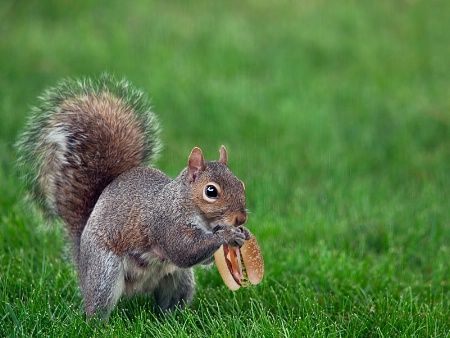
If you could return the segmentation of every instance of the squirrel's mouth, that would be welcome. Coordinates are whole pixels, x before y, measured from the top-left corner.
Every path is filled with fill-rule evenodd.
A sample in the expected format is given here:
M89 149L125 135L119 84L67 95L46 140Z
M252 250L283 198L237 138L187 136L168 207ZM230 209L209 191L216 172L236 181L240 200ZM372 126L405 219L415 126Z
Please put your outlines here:
M211 230L215 228L215 227L219 225L223 225L231 227L237 227L243 225L247 220L247 216L245 215L231 215L231 216L225 219L221 219L213 221L208 223L207 227Z

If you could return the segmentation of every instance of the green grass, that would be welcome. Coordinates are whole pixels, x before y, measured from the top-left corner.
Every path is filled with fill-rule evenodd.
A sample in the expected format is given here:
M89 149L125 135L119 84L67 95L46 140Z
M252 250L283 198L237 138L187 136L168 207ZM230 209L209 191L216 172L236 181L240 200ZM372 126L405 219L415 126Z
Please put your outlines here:
M37 1L23 2L7 0L0 3L0 313L0 336L146 337L150 336L327 337L450 337L450 43L450 2L443 0L417 1L276 1L262 0L217 2L209 1L182 2L112 1ZM197 270L197 294L191 309L161 318L150 300L139 298L121 301L104 327L85 322L75 272L66 252L61 228L48 226L21 201L24 195L15 170L13 144L39 92L62 77L96 76L105 70L126 78L148 93L163 125L164 150L157 166L174 177L185 165L191 148L200 145L208 159L217 159L220 144L228 146L230 167L246 184L250 217L247 225L260 241L266 264L266 274L262 285L233 293L227 290L215 269Z

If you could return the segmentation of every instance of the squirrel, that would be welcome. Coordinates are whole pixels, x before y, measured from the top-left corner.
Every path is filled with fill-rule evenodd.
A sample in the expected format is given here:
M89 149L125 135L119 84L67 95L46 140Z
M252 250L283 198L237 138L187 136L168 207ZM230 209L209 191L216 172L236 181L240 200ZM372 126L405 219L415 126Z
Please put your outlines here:
M33 199L46 213L62 219L73 255L87 317L99 316L106 319L122 295L145 294L153 295L157 305L164 311L187 307L192 300L195 286L193 265L212 265L214 254L222 244L241 246L249 237L249 231L242 226L247 220L245 201L245 185L227 167L228 158L226 148L221 145L219 161L206 162L200 148L194 147L188 158L187 167L174 179L149 165L155 161L161 147L159 122L142 91L135 88L126 80L116 80L113 75L104 74L96 79L67 79L48 89L39 98L39 104L33 108L29 119L17 143L19 168L24 174Z

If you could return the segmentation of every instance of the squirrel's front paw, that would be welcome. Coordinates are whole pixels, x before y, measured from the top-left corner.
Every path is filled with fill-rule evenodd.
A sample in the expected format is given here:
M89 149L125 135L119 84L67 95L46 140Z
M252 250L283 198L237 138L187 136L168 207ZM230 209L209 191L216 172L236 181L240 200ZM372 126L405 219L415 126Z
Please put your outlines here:
M240 229L244 235L245 236L245 240L249 240L250 238L250 234L249 230L244 227L241 226L237 228Z
M231 246L236 246L241 247L244 243L245 240L249 239L249 234L248 230L242 227L241 227L220 226L216 231L224 240L225 243Z

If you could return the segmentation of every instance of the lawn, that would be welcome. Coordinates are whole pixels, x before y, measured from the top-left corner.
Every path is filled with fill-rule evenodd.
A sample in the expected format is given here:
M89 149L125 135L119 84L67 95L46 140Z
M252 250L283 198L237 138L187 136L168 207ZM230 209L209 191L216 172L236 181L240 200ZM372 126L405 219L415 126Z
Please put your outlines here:
M321 1L253 0L244 2L182 1L23 1L4 0L0 4L0 331L0 337L155 337L397 337L450 337L450 163L450 1L440 0ZM156 166L173 177L181 171L193 146L200 146L208 159L218 159L220 144L228 146L229 166L245 183L250 214L247 226L260 241L267 271L261 285L233 293L225 287L216 269L197 269L197 292L191 309L160 317L150 298L122 299L105 325L95 325L84 320L75 271L67 253L61 225L49 226L24 200L25 192L14 165L16 156L13 145L36 99L45 87L53 85L61 78L100 75L104 70L126 78L149 95L163 126L164 149Z

